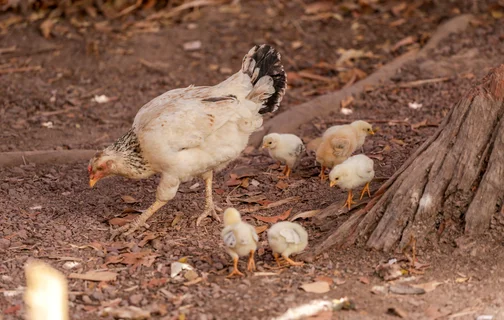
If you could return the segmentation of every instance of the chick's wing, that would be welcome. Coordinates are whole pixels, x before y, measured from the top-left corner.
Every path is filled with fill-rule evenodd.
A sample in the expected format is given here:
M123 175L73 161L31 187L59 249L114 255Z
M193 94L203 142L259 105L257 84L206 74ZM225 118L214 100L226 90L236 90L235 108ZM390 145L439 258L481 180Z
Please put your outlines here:
M299 234L293 229L287 228L285 228L280 231L280 235L285 238L286 242L288 243L292 243L296 244L300 243L301 239Z

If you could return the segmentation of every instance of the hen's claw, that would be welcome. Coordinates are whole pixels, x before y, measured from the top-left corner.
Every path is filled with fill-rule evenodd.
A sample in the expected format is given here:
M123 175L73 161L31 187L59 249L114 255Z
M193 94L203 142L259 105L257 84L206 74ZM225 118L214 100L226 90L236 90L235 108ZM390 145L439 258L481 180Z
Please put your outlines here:
M206 208L202 214L197 218L196 225L199 226L203 220L204 219L207 217L211 216L216 220L219 222L221 222L221 220L215 209L215 205L214 207L213 204L211 208Z

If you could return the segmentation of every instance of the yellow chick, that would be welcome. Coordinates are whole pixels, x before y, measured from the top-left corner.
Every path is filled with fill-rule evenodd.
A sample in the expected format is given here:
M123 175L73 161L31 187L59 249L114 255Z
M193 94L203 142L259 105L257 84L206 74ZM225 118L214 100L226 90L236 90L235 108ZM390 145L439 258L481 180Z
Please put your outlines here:
M302 140L298 136L291 134L285 134L271 133L263 137L263 148L267 148L272 158L285 164L285 168L283 173L286 177L290 177L291 170L296 168L300 161L302 155L306 150Z
M364 144L365 139L368 134L374 134L372 127L369 123L359 120L347 125L339 125L328 128L324 133L322 137L322 140L316 152L316 159L321 165L321 171L320 176L321 180L326 180L325 169L328 168L332 168L336 165L341 163L346 160L349 156Z
M330 184L331 188L337 185L341 188L348 191L348 197L343 207L347 206L350 210L351 205L355 203L353 200L352 189L353 189L365 184L360 196L360 199L362 199L366 190L370 197L369 185L374 177L374 161L362 153L349 158L342 163L334 167L329 174Z
M257 248L258 236L254 227L242 221L240 213L234 208L229 208L224 211L224 228L221 233L221 236L226 246L227 253L233 258L233 271L227 276L230 277L234 275L244 276L245 275L238 270L238 261L239 257L249 255L247 271L253 271L257 268L255 266L254 255Z
M294 261L289 258L290 254L298 253L305 249L308 243L308 235L306 230L299 224L291 222L284 221L274 224L267 232L268 242L273 252L273 255L279 267L280 267L279 255L281 255L290 265L297 266L303 265L303 263Z

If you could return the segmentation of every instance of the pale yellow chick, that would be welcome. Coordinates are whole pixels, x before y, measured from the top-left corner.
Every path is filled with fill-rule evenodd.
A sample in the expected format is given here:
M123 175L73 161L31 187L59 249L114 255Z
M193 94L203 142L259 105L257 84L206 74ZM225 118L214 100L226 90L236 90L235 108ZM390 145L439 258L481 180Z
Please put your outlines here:
M297 136L292 134L285 134L271 133L263 137L263 148L267 148L271 157L280 162L286 164L283 173L286 177L290 177L291 170L296 168L300 161L301 157L306 151L303 141Z
M322 140L316 152L316 159L321 165L321 171L320 176L321 180L326 180L325 169L328 168L332 168L346 160L354 152L364 144L365 139L368 134L374 134L372 127L369 123L359 120L347 125L339 125L328 128L324 133L322 137Z
M374 161L362 153L349 158L342 163L334 167L329 174L330 184L331 187L337 185L341 188L348 191L348 197L343 207L347 206L350 210L351 205L355 203L353 200L352 189L356 188L362 185L366 185L361 192L360 199L362 199L366 190L370 197L369 185L374 177Z
M229 208L224 211L224 228L221 233L221 236L225 244L227 252L233 259L233 271L227 276L229 277L236 275L244 276L245 275L238 270L238 263L239 257L249 255L247 271L253 271L257 268L255 266L254 255L257 248L257 244L259 239L254 227L242 221L240 213L234 208Z
M267 232L268 242L273 252L273 255L279 267L280 267L279 255L281 255L290 265L299 266L303 264L302 262L296 262L289 258L290 255L294 253L298 253L305 249L308 243L308 235L306 230L300 225L296 223L285 221L274 224Z

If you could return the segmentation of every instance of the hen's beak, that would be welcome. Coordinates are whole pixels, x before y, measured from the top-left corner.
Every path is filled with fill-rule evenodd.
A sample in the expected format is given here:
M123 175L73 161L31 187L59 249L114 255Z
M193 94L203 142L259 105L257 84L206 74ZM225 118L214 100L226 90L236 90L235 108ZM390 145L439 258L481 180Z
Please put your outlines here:
M99 179L100 178L94 177L90 177L89 184L92 189L93 187Z
M330 181L330 187L333 187L337 184L336 181Z

